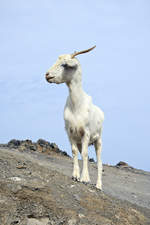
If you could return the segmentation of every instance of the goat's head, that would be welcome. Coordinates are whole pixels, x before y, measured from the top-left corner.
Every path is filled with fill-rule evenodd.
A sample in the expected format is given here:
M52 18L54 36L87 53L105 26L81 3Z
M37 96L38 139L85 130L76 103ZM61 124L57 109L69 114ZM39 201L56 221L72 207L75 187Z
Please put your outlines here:
M58 84L63 83L69 83L73 78L80 66L80 65L79 61L74 57L77 55L82 54L90 51L94 49L96 46L93 47L83 51L77 52L72 53L74 54L67 54L59 56L56 62L46 73L46 80L50 83L54 83Z

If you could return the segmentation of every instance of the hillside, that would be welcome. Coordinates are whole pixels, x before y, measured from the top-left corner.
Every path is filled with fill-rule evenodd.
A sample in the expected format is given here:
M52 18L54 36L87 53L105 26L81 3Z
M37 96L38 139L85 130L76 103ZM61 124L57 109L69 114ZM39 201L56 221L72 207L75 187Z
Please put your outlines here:
M47 142L41 139L35 143L29 140L23 141L12 140L6 145L0 144L0 225L16 225L14 224L26 225L84 225L90 224L95 225L146 225L150 224L150 173L136 169L122 162L115 166L104 165L103 178L103 191L96 190L95 186L97 171L95 162L89 162L89 169L92 180L92 184L86 185L79 182L75 182L71 179L72 171L72 159L64 152L60 150L56 144Z

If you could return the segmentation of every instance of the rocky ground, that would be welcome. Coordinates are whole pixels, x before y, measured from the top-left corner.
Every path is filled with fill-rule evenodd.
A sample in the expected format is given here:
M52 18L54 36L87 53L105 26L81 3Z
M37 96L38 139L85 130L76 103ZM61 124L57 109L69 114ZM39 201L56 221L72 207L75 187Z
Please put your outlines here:
M89 166L92 184L86 185L78 182L74 182L71 178L72 170L72 159L68 156L66 152L60 150L56 144L47 142L41 139L34 143L29 140L23 141L13 140L5 145L0 144L0 225L13 225L17 224L24 225L85 225L89 224L96 225L143 225L150 224L150 172L135 169L124 162L120 162L116 166L104 165L103 178L103 191L99 191L95 187L97 172L96 164L90 159ZM82 162L80 160L80 167Z

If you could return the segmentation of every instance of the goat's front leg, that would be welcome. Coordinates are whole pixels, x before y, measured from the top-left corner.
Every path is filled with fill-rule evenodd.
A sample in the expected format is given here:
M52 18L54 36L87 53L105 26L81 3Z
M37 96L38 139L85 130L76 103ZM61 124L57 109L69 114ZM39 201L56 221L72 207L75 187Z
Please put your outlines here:
M79 181L80 179L80 170L78 160L78 150L77 146L73 141L71 144L72 148L73 162L73 168L72 179L76 181Z
M84 135L84 137L82 139L82 148L81 152L83 163L82 173L80 181L82 182L89 183L90 181L90 179L88 169L88 147L89 139L88 135Z
M101 190L102 190L102 168L101 153L102 143L101 139L99 139L95 142L94 146L95 144L95 148L97 157L97 163L98 171L97 182L96 187Z

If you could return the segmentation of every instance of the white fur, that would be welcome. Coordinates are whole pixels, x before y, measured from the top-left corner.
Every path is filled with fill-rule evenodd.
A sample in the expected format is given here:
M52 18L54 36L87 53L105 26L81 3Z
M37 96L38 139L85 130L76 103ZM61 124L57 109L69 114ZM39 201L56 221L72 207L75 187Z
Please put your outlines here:
M76 57L72 58L70 54L59 56L59 57L55 64L47 71L46 76L46 80L51 83L58 83L56 84L64 83L68 86L69 92L69 96L68 96L64 110L65 127L71 144L72 150L74 167L73 165L73 179L86 183L90 181L88 170L88 145L94 144L96 152L97 158L98 174L96 187L99 189L102 189L102 171L101 150L102 144L101 137L102 127L102 123L104 119L104 113L96 106L92 102L92 98L86 94L83 90L82 86L81 67L79 62ZM83 167L81 177L80 176L80 171L78 161L78 151L80 152L83 160Z

